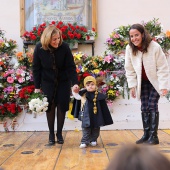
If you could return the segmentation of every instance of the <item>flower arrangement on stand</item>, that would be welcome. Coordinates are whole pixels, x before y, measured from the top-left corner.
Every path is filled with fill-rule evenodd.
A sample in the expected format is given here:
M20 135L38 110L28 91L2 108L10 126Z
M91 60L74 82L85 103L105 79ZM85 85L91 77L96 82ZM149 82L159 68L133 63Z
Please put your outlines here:
M18 124L16 119L18 115L22 112L23 108L23 107L26 103L26 98L21 100L22 96L22 90L25 86L34 84L33 83L33 78L31 69L32 59L32 52L23 54L24 53L20 52L17 53L15 49L17 48L16 42L11 40L9 41L6 40L5 36L1 30L0 32L1 37L0 50L0 118L3 123L3 124L5 131L8 131L8 127L11 126L12 129L15 130L15 126Z
M43 31L48 25L54 25L61 30L62 34L63 41L67 42L70 46L72 48L75 44L80 42L85 41L84 35L87 31L87 30L86 26L81 25L77 25L75 22L74 24L68 23L64 23L61 21L53 21L50 23L45 22L41 24L34 27L33 28L31 31L27 31L23 34L22 38L26 41L30 41L34 44L35 44L39 41Z

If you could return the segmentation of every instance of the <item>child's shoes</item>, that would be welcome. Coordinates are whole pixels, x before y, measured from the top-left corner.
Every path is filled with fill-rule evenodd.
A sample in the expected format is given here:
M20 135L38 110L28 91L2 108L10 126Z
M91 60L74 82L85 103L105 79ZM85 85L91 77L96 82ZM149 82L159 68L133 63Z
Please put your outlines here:
M97 142L95 141L93 141L91 142L90 143L91 146L96 146L97 144Z
M80 148L86 148L87 146L85 143L81 143L79 147Z

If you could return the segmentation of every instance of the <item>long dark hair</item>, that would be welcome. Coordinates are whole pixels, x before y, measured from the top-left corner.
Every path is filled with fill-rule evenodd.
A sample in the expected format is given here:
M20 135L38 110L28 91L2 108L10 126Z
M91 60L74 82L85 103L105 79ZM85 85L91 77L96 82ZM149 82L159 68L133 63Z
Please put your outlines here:
M147 52L147 49L149 45L152 40L151 36L150 35L144 27L140 24L134 24L130 27L129 31L129 33L131 29L135 29L139 31L142 35L143 36L142 40L142 44L141 49L142 47L142 52L145 53ZM136 55L138 51L138 48L131 42L130 33L129 35L129 44L132 49L133 56L134 55Z

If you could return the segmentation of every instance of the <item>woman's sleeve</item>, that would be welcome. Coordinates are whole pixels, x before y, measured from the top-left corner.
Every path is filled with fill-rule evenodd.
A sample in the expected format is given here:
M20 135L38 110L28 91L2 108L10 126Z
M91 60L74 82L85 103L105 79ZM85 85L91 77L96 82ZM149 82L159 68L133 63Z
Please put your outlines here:
M156 53L156 58L157 70L157 74L159 83L159 87L160 91L162 89L168 89L170 88L169 85L170 72L168 62L166 57L161 47L159 46L158 45L158 49Z
M76 70L76 66L74 61L73 56L69 47L67 46L66 45L67 50L66 48L67 51L66 56L67 54L66 58L66 62L65 60L66 64L65 63L66 67L66 71L68 76L72 83L72 86L76 84L78 84L78 79Z
M41 63L38 52L40 48L40 46L38 45L36 45L33 55L33 63L32 67L33 71L33 78L34 84L36 89L40 89L41 83Z
M129 50L130 47L128 46L126 47L125 58L125 66L126 76L128 84L129 89L130 88L138 86L137 85L137 76L132 63Z

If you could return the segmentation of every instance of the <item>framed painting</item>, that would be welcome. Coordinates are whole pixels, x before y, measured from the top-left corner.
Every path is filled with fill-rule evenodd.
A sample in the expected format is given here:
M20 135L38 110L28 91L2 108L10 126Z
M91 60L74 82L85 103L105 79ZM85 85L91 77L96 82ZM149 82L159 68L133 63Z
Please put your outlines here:
M58 21L62 21L66 23L75 23L75 22L79 25L83 25L87 26L87 28L91 29L92 27L96 29L97 31L97 0L20 0L20 32L21 36L25 31L30 31L33 27L34 26L41 24L44 22Z

